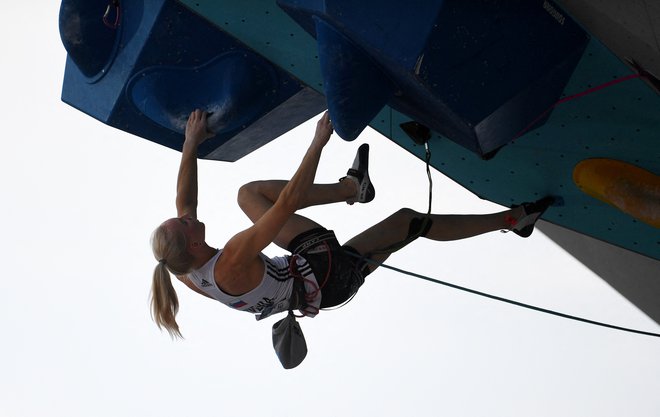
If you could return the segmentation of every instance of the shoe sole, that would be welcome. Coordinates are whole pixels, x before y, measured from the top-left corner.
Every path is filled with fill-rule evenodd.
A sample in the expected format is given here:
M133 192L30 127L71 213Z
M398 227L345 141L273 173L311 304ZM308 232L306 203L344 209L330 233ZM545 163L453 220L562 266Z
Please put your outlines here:
M549 207L555 202L555 198L549 196L530 204L532 213L524 217L525 225L521 228L517 230L515 228L511 230L519 236L525 238L529 237L532 233L534 231L535 225L538 220ZM515 227L520 227L520 224Z
M358 179L359 183L359 189L356 198L347 202L350 206L356 202L365 203L372 201L375 197L375 190L370 180L368 169L369 167L369 145L365 143L359 147L355 160L348 174ZM351 175L351 171L362 176L361 180L357 175Z

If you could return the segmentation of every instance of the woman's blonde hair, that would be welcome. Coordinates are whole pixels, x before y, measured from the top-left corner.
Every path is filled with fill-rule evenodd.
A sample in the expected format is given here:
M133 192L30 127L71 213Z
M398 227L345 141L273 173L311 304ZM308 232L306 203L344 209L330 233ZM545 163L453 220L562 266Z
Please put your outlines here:
M160 329L165 328L173 338L181 338L182 336L175 318L179 307L178 298L171 281L170 272L176 275L184 275L192 269L193 257L188 253L186 238L183 233L169 229L161 225L153 233L151 237L152 250L158 262L153 274L151 293L151 309L152 317Z

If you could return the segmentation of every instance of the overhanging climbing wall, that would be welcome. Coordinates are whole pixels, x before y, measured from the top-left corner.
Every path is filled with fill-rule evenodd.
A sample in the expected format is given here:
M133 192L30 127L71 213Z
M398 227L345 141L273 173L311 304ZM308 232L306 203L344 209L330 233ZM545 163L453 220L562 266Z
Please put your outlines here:
M99 37L104 46L97 51L69 49L62 99L105 123L178 150L182 141L180 121L188 107L214 105L207 110L221 109L222 97L236 97L251 110L246 113L214 113L221 132L200 155L215 159L235 160L322 110L328 95L331 112L343 112L345 139L353 139L366 123L421 159L425 152L400 127L411 120L431 127L432 166L484 199L508 206L554 194L564 202L549 209L543 219L560 227L660 262L660 234L657 228L610 204L581 191L573 181L573 169L583 161L595 158L621 161L660 176L660 99L647 80L632 77L636 71L622 60L629 52L639 62L653 64L660 55L658 48L606 38L619 57L604 45L592 28L612 28L612 33L629 33L636 24L615 26L617 2L582 0L570 4L581 20L572 19L557 3L548 0L490 1L429 1L407 2L366 0L360 2L340 1L210 0L122 0L125 10L116 36ZM605 3L610 4L604 26L594 13L581 13L580 4L589 4L593 11ZM98 52L103 63L88 66L76 61L75 53L94 55ZM356 77L333 72L342 57L348 57ZM557 31L552 39L568 36L557 51L543 35L549 30ZM359 82L344 92L336 80L369 81L362 91ZM356 100L355 114L336 104L349 97ZM249 76L224 85L222 81L238 72ZM536 39L543 47L530 51L524 39ZM65 0L80 7L98 1ZM635 55L650 48L658 56ZM71 28L61 24L65 43ZM391 28L379 33L372 23ZM488 7L502 3L502 12ZM643 7L658 14L658 6ZM217 63L219 72L210 71Z
M431 165L482 198L507 206L549 195L560 196L564 206L552 207L544 217L547 221L655 259L660 259L660 237L658 230L620 211L581 192L572 181L573 168L582 160L595 157L620 159L660 175L660 156L658 134L660 130L660 97L641 79L632 79L561 104L550 113L543 125L536 127L500 149L492 159L486 161L478 154L435 131L430 142L432 153ZM318 47L313 36L292 17L270 0L257 0L247 3L236 1L224 1L221 6L212 1L183 1L183 3L246 44L270 61L294 74L307 85L320 92L326 91L320 67ZM596 38L590 37L557 99L564 98L633 74L631 68L614 55ZM416 145L403 131L399 125L417 119L386 104L370 122L370 126L422 159L424 155L423 147ZM554 2L534 1L535 6L552 22L568 21L569 16ZM361 2L363 8L379 7L382 2ZM467 30L467 26L454 23L461 30ZM469 37L469 31L461 36Z

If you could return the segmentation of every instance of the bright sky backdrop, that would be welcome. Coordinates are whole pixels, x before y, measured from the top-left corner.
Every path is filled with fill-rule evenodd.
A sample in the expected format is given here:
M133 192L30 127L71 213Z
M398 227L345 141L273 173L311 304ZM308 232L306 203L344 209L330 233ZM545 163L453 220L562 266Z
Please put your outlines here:
M527 417L618 416L654 417L660 415L660 340L596 327L513 307L384 270L373 274L349 306L301 321L309 346L308 357L297 370L283 371L271 347L270 328L276 317L258 323L249 315L233 311L175 284L181 298L180 324L186 340L173 342L152 323L147 306L154 259L147 240L158 223L173 215L178 153L102 124L59 101L66 54L58 34L58 1L3 2L0 119L4 128L0 166L3 192L0 295L0 415L7 417L149 416L214 415L341 416L380 415ZM528 239L497 232L467 241L444 243L421 241L391 257L388 264L499 295L597 320L658 332L660 327L538 231ZM333 138L324 153L317 179L329 183L344 175L360 142L372 144L371 174L378 190L375 202L352 207L342 204L307 210L307 214L336 232L342 241L404 205L425 211L427 186L423 163L369 129L353 144ZM306 149L315 125L314 119L234 164L200 160L200 218L206 222L209 243L219 246L234 233L249 224L234 202L238 186L253 179L290 177ZM488 212L502 208L480 200L434 171L434 211L446 213ZM277 248L268 248L268 255L282 254Z

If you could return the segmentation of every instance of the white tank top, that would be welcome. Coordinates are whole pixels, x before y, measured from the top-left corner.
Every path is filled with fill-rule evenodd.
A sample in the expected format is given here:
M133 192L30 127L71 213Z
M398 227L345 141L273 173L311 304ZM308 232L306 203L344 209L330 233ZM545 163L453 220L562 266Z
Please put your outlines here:
M205 294L234 309L251 313L256 315L258 320L279 312L289 311L290 299L293 289L294 279L289 270L289 259L284 256L269 258L260 253L260 258L264 261L265 271L261 283L254 289L244 294L235 296L223 292L217 285L214 278L214 266L222 253L220 249L207 263L197 270L191 271L188 276L192 283ZM313 274L305 274L307 279L313 279L313 283L316 284L316 280ZM308 263L299 257L295 260L300 268L301 262ZM320 306L320 294L313 304ZM307 288L307 280L305 283Z

